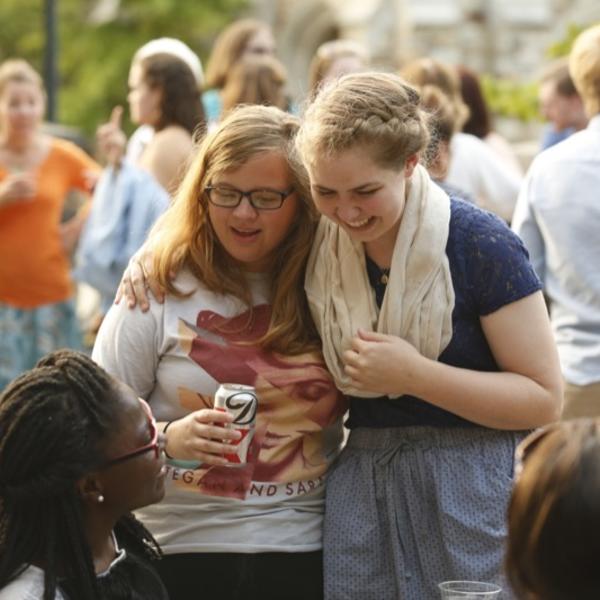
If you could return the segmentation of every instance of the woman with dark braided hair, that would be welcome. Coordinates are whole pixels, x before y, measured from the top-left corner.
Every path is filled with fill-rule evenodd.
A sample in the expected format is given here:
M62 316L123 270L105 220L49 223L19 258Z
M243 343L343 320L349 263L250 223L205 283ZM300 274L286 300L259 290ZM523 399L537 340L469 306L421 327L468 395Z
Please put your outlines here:
M160 550L151 535L129 511L161 500L164 494L164 438L158 431L148 405L139 399L130 388L114 379L84 354L65 350L48 354L36 366L13 381L0 396L0 600L26 599L31 600L166 600L169 596L149 563L160 556Z

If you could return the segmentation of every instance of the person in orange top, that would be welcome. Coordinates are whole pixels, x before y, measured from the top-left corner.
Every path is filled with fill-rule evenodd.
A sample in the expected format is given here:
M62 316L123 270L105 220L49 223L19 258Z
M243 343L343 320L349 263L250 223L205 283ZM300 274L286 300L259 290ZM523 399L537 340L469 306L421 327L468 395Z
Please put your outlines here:
M73 290L70 275L69 253L75 244L85 216L85 209L67 222L61 224L63 208L69 191L76 188L90 193L100 167L88 156L70 142L46 136L40 129L45 108L45 94L40 75L24 60L7 60L0 67L0 390L19 373L32 367L43 354L60 347L77 347L79 343L77 324L72 300Z

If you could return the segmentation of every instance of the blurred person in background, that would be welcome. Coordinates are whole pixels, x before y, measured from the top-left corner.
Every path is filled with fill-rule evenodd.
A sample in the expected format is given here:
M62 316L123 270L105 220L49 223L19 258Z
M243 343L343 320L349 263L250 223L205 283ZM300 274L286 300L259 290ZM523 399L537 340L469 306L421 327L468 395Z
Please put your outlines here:
M600 268L600 203L597 198L600 185L600 24L583 32L575 41L569 59L570 73L590 120L586 128L544 151L535 158L527 174L514 213L513 228L528 248L532 264L541 280L550 306L550 315L565 381L565 400L563 418L600 415Z
M463 100L469 109L469 115L462 128L462 132L474 135L484 141L502 160L506 166L514 170L518 176L522 176L523 172L515 153L510 144L506 139L493 129L492 118L477 73L462 65L457 68L460 80L461 93Z
M223 114L240 105L247 104L270 106L274 106L283 110L288 110L290 103L285 90L287 79L285 67L274 57L270 55L251 55L243 58L233 66L221 93Z
M497 159L496 154L481 140L473 135L458 131L452 138L450 146L450 164L445 181L456 189L462 191L473 198L477 205L496 214L508 222L511 220L515 202L520 188L521 178ZM458 73L455 68L430 58L419 58L405 65L400 71L400 75L414 85L422 87L427 84L438 86L453 101L457 122L460 130L468 118L469 110L462 98Z
M430 115L430 126L432 131L431 140L429 146L424 154L423 161L432 179L448 193L454 189L445 182L450 162L450 145L452 137L456 133L458 125L452 100L439 88L433 85L426 85L421 88L417 88L420 93L421 105Z
M72 143L43 134L41 127L45 109L46 98L41 77L27 62L17 59L4 61L0 67L0 390L22 371L29 369L46 353L60 347L80 347L81 339L74 308L69 256L77 241L86 216L85 207L67 222L61 224L61 215L70 190L77 189L90 194L100 168L90 157Z
M233 68L237 62L245 56L258 55L275 55L275 41L270 27L266 23L253 19L241 19L232 23L220 33L214 44L207 63L205 81L205 89L202 99L209 127L213 126L221 117L223 110L223 101L221 93Z
M99 312L89 325L88 344L113 300L121 275L130 257L141 245L154 222L169 204L169 196L176 188L182 176L193 145L194 132L205 124L196 76L186 62L174 55L165 53L151 54L143 48L134 55L129 77L130 91L128 97L131 119L135 124L151 126L152 134L135 163L123 159L125 148L125 136L120 126L121 112L120 107L115 108L110 122L100 127L98 133L99 148L109 162L98 183L90 216L83 232L76 259L75 277L96 289L101 295Z
M194 132L205 123L197 77L190 66L190 61L182 60L178 55L167 52L149 53L145 45L134 56L129 73L129 90L128 99L131 121L137 125L152 127L153 134L134 161L136 165L150 173L159 184L170 193L176 189L182 175L182 168L192 149ZM126 139L121 127L122 108L115 106L109 122L99 127L97 134L98 147L111 167L120 167L125 153Z
M506 567L509 579L520 600L589 600L600 597L600 572L597 564L600 548L600 425L599 419L578 419L548 426L533 433L521 443L516 452L516 480L508 510L508 540Z
M541 114L549 123L544 131L541 143L541 149L543 150L567 138L575 132L586 127L588 120L582 99L579 94L570 75L569 69L568 58L564 57L550 64L543 72L540 81L538 95Z
M369 64L369 58L365 48L360 44L352 40L333 40L324 43L318 48L311 62L309 69L309 95L314 97L320 85L346 74L366 70Z
M192 51L190 47L179 39L167 37L162 37L151 40L138 49L134 57L134 61L143 59L153 55L162 54L167 54L180 59L185 62L192 72L196 81L198 91L201 92L204 84L204 75L202 65L200 60L196 53ZM148 124L142 124L137 127L127 142L125 158L133 163L137 162L147 144L150 142L155 132L153 127Z

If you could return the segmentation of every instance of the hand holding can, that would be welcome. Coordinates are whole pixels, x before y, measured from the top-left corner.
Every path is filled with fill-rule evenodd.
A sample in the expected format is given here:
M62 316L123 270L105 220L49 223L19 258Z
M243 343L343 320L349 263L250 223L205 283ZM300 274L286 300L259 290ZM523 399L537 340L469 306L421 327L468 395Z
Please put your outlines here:
M166 453L171 457L168 461L185 468L196 468L202 464L218 466L226 466L230 463L224 456L229 453L236 451L235 443L240 439L240 435L236 430L226 428L234 417L228 413L213 409L201 409L169 423L166 432L167 440Z
M214 408L231 415L232 419L225 427L230 430L239 432L240 436L238 440L228 442L236 448L234 452L229 452L224 455L230 466L242 466L247 463L248 453L255 431L256 416L258 405L258 399L255 389L251 386L239 384L222 384L215 395Z

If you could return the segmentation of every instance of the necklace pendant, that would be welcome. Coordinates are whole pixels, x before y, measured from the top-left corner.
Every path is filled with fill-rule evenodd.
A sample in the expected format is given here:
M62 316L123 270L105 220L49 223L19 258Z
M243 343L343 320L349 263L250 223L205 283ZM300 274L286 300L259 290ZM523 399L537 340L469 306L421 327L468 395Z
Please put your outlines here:
M381 284L386 285L387 285L388 281L389 281L389 277L387 273L383 273L385 274L382 274L380 280Z

